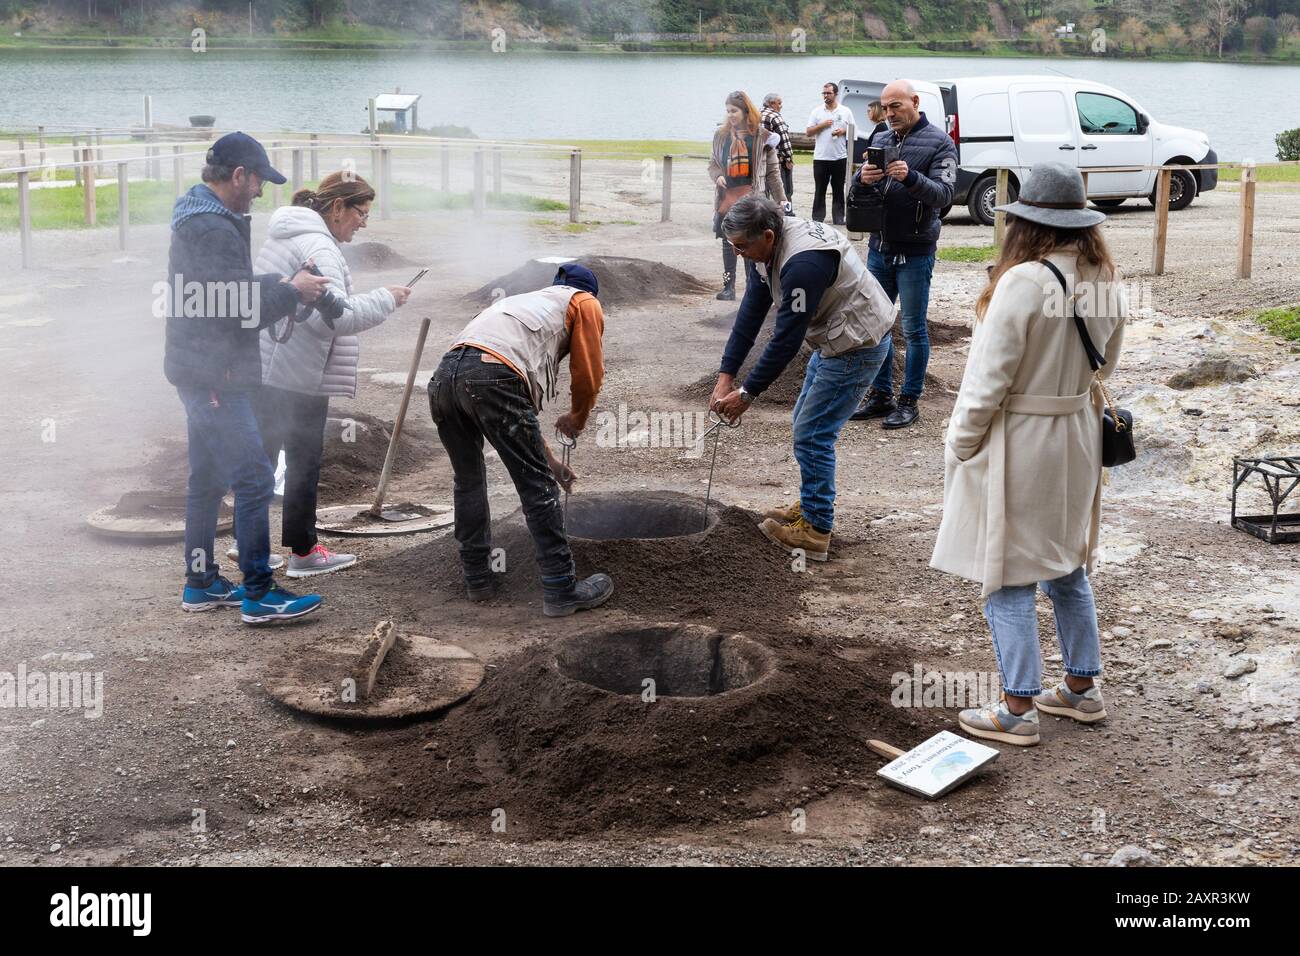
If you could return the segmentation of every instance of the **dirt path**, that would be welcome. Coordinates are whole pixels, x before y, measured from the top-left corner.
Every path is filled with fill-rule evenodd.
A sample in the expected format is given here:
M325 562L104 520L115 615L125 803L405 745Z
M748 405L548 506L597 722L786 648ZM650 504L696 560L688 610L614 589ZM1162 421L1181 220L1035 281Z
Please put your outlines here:
M13 276L0 295L0 409L4 465L0 469L0 670L102 672L104 712L0 708L0 862L631 862L974 862L1103 863L1128 844L1165 863L1297 863L1297 714L1300 709L1300 570L1296 546L1269 546L1226 526L1231 455L1300 451L1300 357L1233 313L1300 296L1294 230L1300 195L1261 193L1255 281L1235 284L1222 236L1231 234L1236 197L1224 189L1171 218L1170 274L1149 281L1151 311L1135 319L1115 391L1138 416L1145 450L1137 466L1115 474L1107 494L1104 563L1096 578L1111 720L1093 729L1046 719L1042 747L1004 755L984 779L930 805L881 785L865 736L911 744L955 721L953 708L891 706L896 674L995 670L975 588L927 569L942 496L941 436L968 342L956 333L935 349L920 425L899 434L853 424L840 443L835 559L806 573L784 569L742 520L724 549L684 554L701 573L666 576L658 613L650 613L654 581L628 582L637 600L559 622L540 617L528 554L508 553L513 589L491 604L470 606L446 581L447 542L424 538L346 543L362 557L358 568L317 581L328 608L297 627L251 632L230 612L183 616L177 607L179 546L116 546L82 530L84 515L164 476L149 464L184 432L181 407L161 376L162 327L149 313L167 242L164 228L141 228L129 257L112 252L112 234L41 234L42 269ZM401 317L364 336L360 394L331 413L391 421L420 316L432 316L425 372L475 308L462 298L538 255L602 254L656 260L713 285L720 270L718 244L707 232L707 194L684 165L675 222L659 224L635 165L591 163L584 173L594 224L574 234L557 215L413 218L373 223L366 235L433 269ZM743 631L774 649L784 678L763 707L658 717L519 696L546 690L521 678L566 636L656 620ZM327 633L367 634L380 616L471 649L489 665L483 701L514 701L495 710L467 705L441 721L363 731L303 719L272 705L258 683L275 656ZM715 369L734 309L698 293L609 309L607 378L599 413L695 413L683 392ZM758 511L798 494L786 406L760 403L719 447L714 493L725 506ZM708 461L687 448L609 446L591 438L578 445L579 494L660 489L702 496ZM451 474L417 395L408 425L424 465L399 472L390 500L446 501ZM982 281L982 265L939 263L930 311L933 323L963 324ZM1256 367L1250 381L1177 392L1162 383L1213 348L1227 349ZM1108 235L1125 269L1141 278L1149 251L1150 207L1133 203L1113 216ZM509 786L477 787L455 760L502 773L535 772L578 802L558 808ZM489 461L494 515L503 520L518 504L502 467ZM738 765L718 760L706 737L736 743L748 732L756 743ZM987 243L989 233L956 217L944 231L945 245ZM771 577L761 615L746 595L746 568ZM358 273L361 287L407 279L406 268ZM555 776L564 767L600 781L599 794ZM1045 656L1056 654L1048 609L1041 608ZM518 170L521 191L553 167ZM682 792L645 792L669 779L676 767ZM629 753L657 761L642 777ZM637 739L620 751L607 728ZM490 741L514 740L514 752L491 752ZM623 560L621 552L591 551L592 560Z

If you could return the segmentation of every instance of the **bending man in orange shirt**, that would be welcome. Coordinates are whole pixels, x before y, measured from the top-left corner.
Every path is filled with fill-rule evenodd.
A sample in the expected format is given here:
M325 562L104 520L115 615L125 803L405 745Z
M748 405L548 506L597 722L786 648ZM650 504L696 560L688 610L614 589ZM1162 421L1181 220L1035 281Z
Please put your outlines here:
M544 614L562 616L603 604L613 592L613 580L601 573L579 582L565 532L559 488L568 491L576 475L556 458L543 438L537 416L546 401L556 399L559 362L568 355L571 381L571 410L560 416L555 425L562 434L574 439L584 428L603 381L603 317L595 274L580 264L561 265L552 286L499 300L474 318L447 352L428 385L431 413L454 470L455 528L469 600L488 600L496 591L496 580L490 569L490 521L483 447L485 437L497 452L516 486L534 543L544 591Z

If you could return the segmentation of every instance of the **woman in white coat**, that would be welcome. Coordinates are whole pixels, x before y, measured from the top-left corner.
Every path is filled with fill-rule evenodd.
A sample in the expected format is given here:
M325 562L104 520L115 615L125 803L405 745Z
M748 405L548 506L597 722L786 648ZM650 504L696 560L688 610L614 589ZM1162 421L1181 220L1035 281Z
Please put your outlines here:
M1127 307L1119 277L1101 233L1102 213L1088 209L1082 177L1074 167L1054 163L1035 166L1023 185L1018 201L1002 208L1009 217L1002 251L976 304L976 321L968 361L946 436L944 512L931 564L937 569L979 582L1003 684L1003 699L995 706L961 711L959 725L974 736L1021 746L1039 742L1038 711L1091 723L1106 716L1096 677L1102 672L1097 617L1088 574L1095 560L1101 501L1101 387L1096 383L1071 308L1083 319L1092 342L1106 360L1098 374L1109 376L1118 359ZM1052 601L1065 678L1045 694L1034 598L1039 585Z
M375 191L354 173L335 172L324 177L315 190L303 189L294 194L291 206L279 208L270 216L267 239L259 253L255 267L258 272L291 275L311 260L330 281L330 289L341 301L342 310L335 319L326 317L331 310L321 304L305 321L284 320L262 334L263 386L253 405L267 454L273 463L285 451L286 471L281 543L292 551L286 572L289 577L308 577L354 565L356 556L331 552L318 543L315 527L318 483L330 396L355 397L359 356L359 333L380 324L407 300L411 289L394 285L355 295L340 244L350 242L358 230L365 228Z

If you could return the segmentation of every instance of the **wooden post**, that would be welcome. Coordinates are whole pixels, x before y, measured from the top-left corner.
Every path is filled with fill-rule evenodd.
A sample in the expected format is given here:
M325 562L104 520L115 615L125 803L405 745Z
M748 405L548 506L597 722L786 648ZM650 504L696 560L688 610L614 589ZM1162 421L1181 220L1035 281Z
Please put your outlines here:
M662 223L671 220L672 177L672 166L673 156L665 155L663 159L662 185L661 218Z
M569 221L575 223L579 221L581 188L581 150L573 150L570 155L569 198Z
M178 144L173 147L173 169L174 191L176 197L179 198L183 192L183 160L182 149Z
M280 142L276 141L271 144L270 158L272 167L278 169L280 166ZM281 186L278 184L272 184L271 193L271 200L273 208L279 208L281 205Z
M45 127L42 125L38 127L39 165L44 166L46 161L45 150L45 138L44 133Z
M319 147L319 135L313 132L310 136L311 143L310 152L310 177L314 183L319 181L319 159L318 155Z
M303 187L303 157L301 147L296 147L292 151L291 191L295 193Z
M499 146L492 146L492 161L493 193L498 196L502 195L502 161L501 150Z
M1081 175L1084 187L1085 199L1087 199L1088 195L1089 173L1087 170L1081 170Z
M147 139L150 144L147 153L150 158L149 169L149 179L156 181L161 179L160 147L156 145L158 141L158 135L154 132L148 132Z
M96 163L95 172L97 178L101 175L104 161L102 133L102 130L96 129L95 133L96 155Z
M1165 265L1168 225L1169 199L1172 169L1163 167L1158 174L1155 196L1155 221L1152 250L1152 275L1160 275L1164 273Z
M1256 182L1257 173L1255 163L1248 159L1241 167L1241 214L1238 249L1238 278L1251 278L1253 253L1253 229Z
M375 100L374 98L368 98L368 130L373 141L378 133L377 124L377 118Z
M441 172L440 185L441 191L445 193L450 191L450 150L447 144L443 143L440 149L441 155Z
M22 167L27 165L24 136L20 134L17 139L18 143L18 151L19 159L18 166Z
M1009 169L1004 167L997 170L995 204L1000 206L1009 203ZM1002 212L995 212L994 235L994 247L1001 247L1005 231L1006 215Z
M95 226L97 221L95 182L92 167L88 165L84 167L85 173L83 177L83 199L85 222L88 226ZM93 150L88 146L83 149L82 161L88 164L93 161Z
M847 151L847 157L845 179L843 186L843 194L846 202L852 188L855 174L853 162L853 154L856 141L856 123L850 122L846 125L845 140Z
M390 196L393 186L391 168L391 149L386 147L381 150L381 185L378 191L380 202L380 220L386 220L390 218Z
M79 138L76 136L72 136L72 162L75 164L79 163L81 157L78 147ZM82 185L82 178L83 172L81 166L74 166L74 177L75 185L79 187Z
M119 247L122 251L127 249L129 221L128 166L128 162L117 162L119 238Z
M480 217L484 215L486 207L485 185L484 152L482 148L476 148L474 156L473 194L472 198L474 215Z
M17 184L20 242L22 268L31 268L31 233L29 179L29 173L25 171L17 172Z

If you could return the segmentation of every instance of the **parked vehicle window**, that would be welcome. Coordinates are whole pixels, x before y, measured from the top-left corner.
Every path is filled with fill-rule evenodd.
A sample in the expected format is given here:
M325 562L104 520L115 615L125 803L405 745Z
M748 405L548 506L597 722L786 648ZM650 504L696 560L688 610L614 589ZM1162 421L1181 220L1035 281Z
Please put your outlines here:
M1081 92L1076 94L1076 100L1082 132L1091 135L1132 135L1138 133L1138 124L1136 111L1128 104L1114 97L1097 93Z

